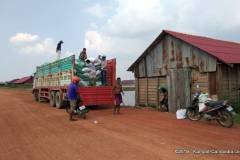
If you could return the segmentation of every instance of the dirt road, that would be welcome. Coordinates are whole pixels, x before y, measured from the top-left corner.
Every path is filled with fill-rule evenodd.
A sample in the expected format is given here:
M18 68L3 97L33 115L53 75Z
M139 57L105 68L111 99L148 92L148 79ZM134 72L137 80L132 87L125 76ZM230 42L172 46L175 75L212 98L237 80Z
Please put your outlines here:
M69 122L65 110L52 108L46 103L38 103L33 100L30 91L7 89L0 89L0 160L109 160L160 160L183 159L240 159L240 154L192 154L193 150L240 150L240 127L235 125L232 129L221 128L218 124L203 121L195 123L187 120L176 120L175 115L170 113L162 113L150 110L136 109L122 109L122 115L112 116L112 109L97 109L91 110L87 120L81 120ZM175 151L178 148L190 150L188 154L176 154ZM98 125L93 123L94 119L98 121Z

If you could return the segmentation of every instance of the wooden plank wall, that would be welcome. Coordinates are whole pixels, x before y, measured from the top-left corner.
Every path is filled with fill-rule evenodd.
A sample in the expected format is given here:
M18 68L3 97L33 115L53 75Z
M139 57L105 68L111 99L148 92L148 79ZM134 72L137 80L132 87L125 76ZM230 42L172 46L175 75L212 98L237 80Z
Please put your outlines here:
M209 93L208 78L208 73L202 73L197 70L193 69L191 73L192 82L191 85L191 94L194 95L192 94L196 93L196 85L198 84L200 87L201 91L205 93Z
M139 104L139 79L136 78L135 81L135 103L137 107Z
M158 78L148 78L148 85L147 90L148 94L146 95L148 95L147 100L148 98L148 105L153 106L157 106L158 104L158 100L157 102L158 98L158 92L157 94L158 90Z
M236 65L233 67L227 66L223 64L219 64L221 65L218 65L217 76L218 80L217 78L218 83L217 88L218 98L222 100L224 100L226 99L230 101L230 103L238 103L239 99L239 91L236 89L240 88L240 65Z
M145 106L158 106L159 104L159 92L158 87L162 85L167 86L167 82L166 77L153 77L149 78L136 78L136 105Z
M139 95L138 100L139 105L147 105L147 78L139 78L138 81L139 85L138 92L138 97Z
M167 61L165 62L167 66L167 69L186 68L188 67L192 68L198 68L199 71L200 69L200 72L215 72L216 70L217 59L216 58L201 50L193 46L188 44L183 41L176 38L170 35L167 35L164 40L165 41L166 41L165 45L167 53L166 57Z

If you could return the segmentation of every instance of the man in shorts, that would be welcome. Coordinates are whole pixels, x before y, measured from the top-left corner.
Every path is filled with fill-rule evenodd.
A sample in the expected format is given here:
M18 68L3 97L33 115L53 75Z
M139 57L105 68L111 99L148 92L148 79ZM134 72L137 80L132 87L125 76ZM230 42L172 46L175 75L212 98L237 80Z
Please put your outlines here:
M73 117L74 111L76 107L79 102L79 89L78 84L80 80L80 78L76 76L74 76L72 77L72 81L68 86L68 92L67 90L68 99L70 103L69 119L71 121L73 121Z

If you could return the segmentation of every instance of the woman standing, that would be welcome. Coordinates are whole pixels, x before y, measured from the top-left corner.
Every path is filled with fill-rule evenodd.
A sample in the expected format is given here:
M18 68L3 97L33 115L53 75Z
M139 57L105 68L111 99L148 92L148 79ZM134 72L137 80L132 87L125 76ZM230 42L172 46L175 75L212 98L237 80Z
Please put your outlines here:
M115 97L115 104L113 112L113 114L119 114L120 112L120 105L123 101L122 102L122 97L121 93L125 94L124 93L122 87L121 80L118 76L117 81L113 88L113 93Z

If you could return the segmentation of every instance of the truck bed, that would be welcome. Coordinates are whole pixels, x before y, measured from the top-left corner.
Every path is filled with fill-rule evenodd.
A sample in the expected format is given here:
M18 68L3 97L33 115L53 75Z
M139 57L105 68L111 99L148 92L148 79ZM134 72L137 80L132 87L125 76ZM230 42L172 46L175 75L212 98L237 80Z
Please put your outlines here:
M55 105L60 108L63 100L67 93L67 86L71 83L71 79L74 74L74 70L76 70L75 57L74 55L51 63L50 63L37 67L37 70L35 74L34 81L33 92L36 100L43 98L50 100L50 105L55 106ZM112 88L115 83L116 79L116 59L112 59L107 61L107 86L85 86L80 87L79 91L80 95L83 99L84 106L99 105L114 105L114 99L112 91Z
M85 106L98 105L113 105L114 99L112 92L112 86L96 86L92 87L80 87L79 91L81 96L83 99L83 103Z

